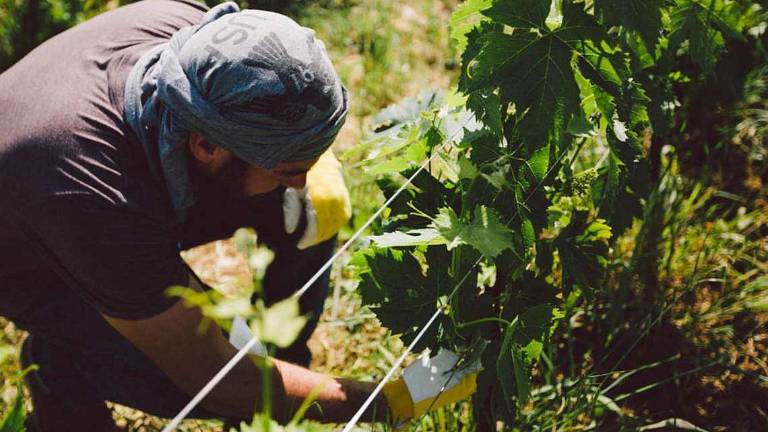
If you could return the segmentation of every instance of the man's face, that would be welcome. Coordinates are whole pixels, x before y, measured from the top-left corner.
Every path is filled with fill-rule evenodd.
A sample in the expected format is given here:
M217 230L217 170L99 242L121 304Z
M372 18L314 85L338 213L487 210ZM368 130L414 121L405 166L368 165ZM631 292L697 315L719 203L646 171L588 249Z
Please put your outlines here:
M266 193L274 190L280 186L296 188L303 188L306 183L307 172L316 163L319 158L296 162L283 162L269 170L250 165L244 161L236 157L229 151L224 148L208 144L200 134L191 133L187 143L190 154L190 178L197 192L203 197L221 197L240 199Z
M312 166L317 162L317 158L312 160L295 162L285 162L278 164L273 170L267 170L254 166L248 165L244 173L244 177L242 191L246 197L271 191L280 186L301 189L306 185L307 173Z
M296 188L303 188L306 183L307 172L318 159L296 162L287 162L281 163L271 170L265 169L250 165L238 158L232 156L218 168L205 172L199 169L194 169L193 180L202 195L213 194L238 199L265 193L272 191L280 186Z

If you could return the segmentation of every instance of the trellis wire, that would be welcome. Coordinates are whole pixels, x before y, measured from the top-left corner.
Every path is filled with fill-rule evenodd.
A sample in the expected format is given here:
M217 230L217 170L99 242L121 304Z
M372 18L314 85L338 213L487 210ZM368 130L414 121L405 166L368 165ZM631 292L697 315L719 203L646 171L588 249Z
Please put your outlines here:
M317 272L298 290L294 293L292 297L301 297L309 288L333 263L371 225L402 191L408 187L419 173L420 173L432 162L439 152L433 150L431 156L425 159L419 167L405 182L366 222L361 228L357 230ZM258 342L257 337L252 337L219 371L192 399L162 430L162 432L173 432L186 417L213 389ZM447 146L472 118L470 116L446 141L441 148Z
M361 407L345 426L342 432L350 432L352 428L356 425L360 418L378 395L405 359L440 314L441 310L438 308L429 320L425 324L413 340L373 391L365 401ZM569 149L567 147L560 155L555 162L536 185L522 204L523 207L558 165ZM482 259L482 254L468 270L457 285L453 289L447 298L452 298L458 290L464 283L474 269L478 266ZM505 223L508 225L520 214L519 210ZM446 389L444 384L441 392L435 399Z

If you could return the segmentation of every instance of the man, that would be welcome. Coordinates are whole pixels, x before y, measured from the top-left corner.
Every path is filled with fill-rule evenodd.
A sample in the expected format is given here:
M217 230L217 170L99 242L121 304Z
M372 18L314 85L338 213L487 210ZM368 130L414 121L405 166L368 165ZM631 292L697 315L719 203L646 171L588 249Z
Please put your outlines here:
M267 303L292 295L332 255L334 233L349 216L349 204L337 163L328 150L347 114L347 95L315 33L278 14L259 11L240 11L234 3L225 3L211 10L191 0L147 0L101 15L44 43L0 77L0 313L30 333L22 352L23 363L40 365L27 379L33 399L32 431L114 430L105 401L110 400L165 417L173 416L236 352L216 325L199 335L200 312L164 295L170 285L187 285L199 290L207 289L179 257L180 250L231 235L240 226L252 226L276 256L265 277ZM310 358L306 343L320 314L328 283L327 271L301 299L302 312L311 314L310 323L294 345L276 354L271 382L275 415L284 421L316 387L322 389L316 398L319 408L307 414L322 421L340 422L349 418L373 390L374 384L327 377L307 370ZM436 364L412 367L408 377L389 384L366 414L365 420L406 420L447 401L433 402L443 383L431 390L427 382L453 368L457 359L444 357ZM261 403L261 377L252 360L243 360L210 394L192 416L248 419ZM473 389L472 376L462 372L446 387L455 400Z

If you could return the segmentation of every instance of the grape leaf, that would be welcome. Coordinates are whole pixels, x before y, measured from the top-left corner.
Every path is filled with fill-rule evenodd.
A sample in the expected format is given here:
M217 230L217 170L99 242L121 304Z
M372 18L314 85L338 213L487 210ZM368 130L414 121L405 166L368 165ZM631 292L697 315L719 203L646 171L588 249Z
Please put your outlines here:
M508 24L520 26L526 23L542 27L535 31L517 30L509 34L502 31L488 30L477 38L474 58L464 59L465 63L471 62L467 72L467 79L460 83L460 89L471 94L495 87L499 88L500 103L514 105L518 122L515 129L531 152L553 140L558 141L572 116L580 111L579 89L571 66L571 59L581 40L602 38L602 33L594 19L583 11L581 4L563 4L563 24L552 32L543 27L549 8L549 2L535 2L527 11L516 2L497 3L486 13ZM482 118L485 114L481 106L469 106Z
M502 33L492 33L485 35L483 48L477 57L477 66L474 72L476 77L473 86L499 85L502 103L513 103L521 120L518 125L519 133L530 149L535 149L547 143L550 138L555 138L566 125L571 114L579 109L578 89L570 65L571 49L551 34L540 36L536 33L528 31L520 31L510 35Z
M467 0L457 7L450 19L451 38L455 40L458 51L463 51L466 47L468 42L467 38L467 34L477 26L481 22L488 19L480 14L482 11L489 8L492 4L492 0Z
M386 220L385 225L388 231L393 231L405 226L405 230L417 228L426 228L430 220L414 214L414 208L427 214L435 214L439 208L450 204L453 200L454 192L446 187L437 179L427 172L422 172L414 178L410 186L394 199L389 206L394 216ZM388 200L400 187L399 183L386 178L377 181L377 184ZM415 172L415 168L401 172L403 177L409 177Z
M622 26L630 30L638 32L651 52L654 50L661 33L661 14L662 0L596 0L595 5L596 11L602 15L605 23L610 26Z
M411 167L420 165L427 156L427 139L421 139L407 145L401 154L371 165L367 170L368 175L374 176L403 171Z
M585 293L591 293L586 289L597 288L601 279L607 262L608 246L605 240L611 236L610 227L597 220L591 223L586 223L587 212L575 212L569 225L561 233L555 241L562 265L563 277L563 285L568 293L575 284L585 289Z
M595 207L601 210L612 208L616 201L619 191L619 181L620 171L618 166L618 162L615 155L609 153L606 166L600 168L598 178L593 184L591 189L592 199Z
M467 244L473 246L486 257L492 259L504 250L513 247L513 232L500 222L497 212L483 205L475 207L472 219L468 221L462 220L458 217L452 208L446 207L441 208L430 226L434 228L447 240L449 250L461 244Z
M364 251L362 255L367 263L368 268L359 273L360 281L358 288L364 303L370 305L383 325L388 328L395 334L400 334L405 343L412 341L421 326L435 312L438 299L449 292L453 287L452 279L448 274L448 260L450 254L431 253L433 248L428 248L427 257L428 269L425 276L421 265L411 252L405 250L372 248ZM417 346L417 350L434 345L436 340L438 326L433 326Z
M274 304L265 309L261 317L251 322L251 331L260 341L274 344L281 348L285 348L295 341L306 324L308 317L300 315L299 303L297 297L290 297Z
M444 244L444 240L440 236L438 232L433 229L418 229L405 232L396 231L384 233L380 235L368 237L377 247L398 247L424 245L433 245Z
M515 28L529 29L534 28L545 28L545 23L551 7L551 1L541 0L506 0L502 1L495 1L492 7L483 13L494 20L505 24Z
M725 48L725 39L720 29L726 28L732 33L738 33L738 29L732 27L726 18L727 14L726 6L722 0L677 0L677 4L670 13L670 23L671 33L669 39L669 49L674 50L681 46L684 41L688 40L688 52L694 62L700 66L706 75L712 73L718 58Z
M530 170L537 182L541 182L544 178L549 167L549 156L550 150L549 145L536 150L528 160L526 165Z
M514 401L517 394L517 386L518 378L515 373L515 367L513 357L515 354L520 355L519 348L514 345L513 340L513 335L518 321L514 321L505 329L501 349L495 365L497 378L504 394L504 399L510 412L514 412L515 406ZM523 381L527 381L527 377L523 377Z
M518 325L515 330L514 337L517 344L522 347L527 361L532 362L538 360L543 344L548 337L550 332L553 316L554 306L551 304L541 304L530 308L518 316Z

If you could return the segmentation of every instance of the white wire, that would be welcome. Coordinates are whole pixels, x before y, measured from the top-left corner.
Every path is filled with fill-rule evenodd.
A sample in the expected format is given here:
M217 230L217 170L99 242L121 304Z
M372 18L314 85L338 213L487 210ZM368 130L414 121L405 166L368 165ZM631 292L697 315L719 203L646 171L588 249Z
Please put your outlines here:
M438 308L430 319L424 326L401 356L390 369L361 407L345 426L341 432L349 432L356 424L364 413L392 376L397 368L401 365L405 358L412 350L421 338L439 315L442 310ZM521 205L524 206L543 183L544 181L559 163L567 152L566 148L537 184ZM451 299L482 259L482 254L468 270L457 285L453 289L447 298ZM519 210L505 223L508 225L519 215Z
M419 167L406 181L366 222L354 235L347 240L344 244L302 287L294 293L292 297L301 297L309 288L333 263L379 216L403 190L408 187L418 174L426 168L439 153L434 149L432 155L423 162ZM248 343L239 350L236 354L195 396L162 430L162 432L173 432L185 418L236 365L259 340L254 336ZM454 136L463 129L459 128L450 139L446 141L446 145L451 142Z
M421 165L406 181L366 222L363 226L351 236L324 265L298 290L294 293L293 297L301 297L310 287L333 263L341 254L349 248L349 247L378 217L405 188L414 180L416 176L428 166L439 152L434 151L432 155L424 161Z
M420 340L432 324L440 314L441 310L438 308L429 320L425 324L420 331L384 377L379 383L360 408L345 426L342 432L349 432L354 427L366 410L381 391L386 383L390 380L393 374ZM463 284L471 273L473 268L481 261L482 255L453 289L448 298L450 298L457 292L459 287Z
M238 351L218 373L206 384L184 408L162 429L162 432L172 432L186 417L231 370L259 341L254 337Z

